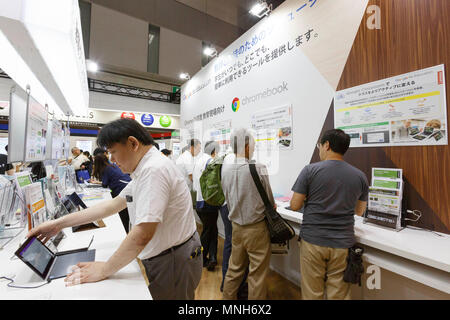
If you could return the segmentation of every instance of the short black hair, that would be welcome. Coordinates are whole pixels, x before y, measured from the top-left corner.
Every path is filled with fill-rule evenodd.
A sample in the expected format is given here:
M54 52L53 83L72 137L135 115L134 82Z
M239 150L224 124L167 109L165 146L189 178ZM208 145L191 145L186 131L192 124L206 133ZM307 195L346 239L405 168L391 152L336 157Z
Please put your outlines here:
M330 147L333 151L342 155L344 155L348 149L350 144L350 136L340 129L332 129L327 131L321 136L320 143L322 146L327 140L329 143Z
M202 143L197 139L191 139L190 142L190 147L195 147L200 144Z
M162 153L167 156L171 155L172 151L167 149L164 149L160 151L162 152Z
M100 148L107 149L111 147L117 143L125 144L128 138L132 136L144 145L153 145L154 141L149 132L141 125L137 121L133 119L127 118L122 118L108 123L102 127L98 135L97 140L97 144Z

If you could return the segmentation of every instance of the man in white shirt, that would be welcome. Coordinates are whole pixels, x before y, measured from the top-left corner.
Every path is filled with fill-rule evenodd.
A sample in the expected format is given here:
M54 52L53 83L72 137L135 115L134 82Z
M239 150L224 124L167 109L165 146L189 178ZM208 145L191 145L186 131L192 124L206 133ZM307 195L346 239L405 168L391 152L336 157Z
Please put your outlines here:
M193 172L195 165L196 161L198 160L197 157L201 150L201 142L197 139L191 139L189 145L183 153L177 158L176 164L179 168L183 174L190 190L193 190ZM195 197L194 200L195 202Z
M119 248L107 262L78 263L79 270L68 275L66 280L68 286L80 283L101 281L114 274L137 257L141 259L148 277L150 293L154 299L194 299L195 290L199 283L202 271L201 245L196 226L189 189L183 181L183 177L172 161L160 153L153 145L153 140L143 126L131 119L119 119L105 125L100 131L97 142L100 147L106 148L111 154L111 160L116 163L124 173L130 173L132 180L117 197L89 208L40 225L29 232L28 237L37 236L45 242L65 227L80 225L107 217L128 207L130 222L133 227Z
M72 160L70 163L74 168L76 170L84 169L84 167L82 167L83 163L88 162L89 160L81 151L78 147L74 147L71 151L73 156Z
M214 141L210 141L205 144L204 153L198 156L193 173L193 187L196 192L196 211L201 220L203 225L203 229L200 237L203 248L203 266L207 267L208 271L214 271L217 261L218 234L217 221L219 210L219 206L212 206L205 202L203 198L200 183L200 178L207 165L214 159L219 150L219 144Z

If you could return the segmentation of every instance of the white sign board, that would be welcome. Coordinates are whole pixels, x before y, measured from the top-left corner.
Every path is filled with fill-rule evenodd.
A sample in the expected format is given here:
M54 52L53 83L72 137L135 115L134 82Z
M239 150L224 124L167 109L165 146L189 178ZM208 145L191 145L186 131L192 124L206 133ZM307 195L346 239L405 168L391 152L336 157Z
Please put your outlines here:
M88 140L78 140L77 142L76 140L76 145L80 150L87 151L91 154L92 154L92 141Z
M224 120L233 125L221 140L229 145L227 135L231 137L233 129L242 128L252 129L257 117L265 118L264 123L271 130L279 133L279 129L290 128L282 131L282 135L285 139L276 138L278 148L272 148L270 152L255 152L255 159L269 167L270 180L273 191L285 195L289 194L297 176L305 165L309 164L326 117L333 100L334 94L367 5L367 1L342 0L338 1L327 1L287 0L267 17L263 19L224 50L212 61L181 87L181 146L185 147L187 139L194 137L202 141L203 145L211 139L211 132L220 127L226 130ZM276 108L286 111L290 108L292 112L282 119L284 124L280 127L272 121ZM278 133L272 133L269 137L275 137Z
M32 162L41 161L45 160L46 148L47 141L46 136L48 128L48 114L46 108L40 104L34 99L29 95L29 100L28 111L26 136L25 159L26 162Z
M418 145L448 145L448 130L447 121L444 65L428 68L350 88L335 93L334 111L335 127L343 130L351 136L351 147L407 146Z

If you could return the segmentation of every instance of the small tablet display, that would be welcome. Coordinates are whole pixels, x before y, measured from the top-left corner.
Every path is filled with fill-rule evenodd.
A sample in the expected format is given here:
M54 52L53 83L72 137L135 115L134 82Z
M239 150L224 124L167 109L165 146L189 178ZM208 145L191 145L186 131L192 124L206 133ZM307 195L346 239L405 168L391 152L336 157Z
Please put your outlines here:
M415 135L419 133L420 132L418 128L413 127L409 127L411 128L408 128L409 135Z
M69 197L69 198L72 202L74 204L83 208L84 209L88 208L87 207L80 197L78 195L76 192L73 192Z
M442 137L443 139L443 135L441 131L438 131L437 133L433 135L434 139L437 141L439 141Z
M430 135L433 133L434 129L433 127L425 127L423 133L423 135L429 136Z
M426 138L426 136L421 135L417 135L411 138L414 138L412 139L422 140Z
M27 239L25 243L14 253L19 258L32 269L43 279L45 280L48 274L54 259L55 259L55 255L38 239L36 237L32 237Z

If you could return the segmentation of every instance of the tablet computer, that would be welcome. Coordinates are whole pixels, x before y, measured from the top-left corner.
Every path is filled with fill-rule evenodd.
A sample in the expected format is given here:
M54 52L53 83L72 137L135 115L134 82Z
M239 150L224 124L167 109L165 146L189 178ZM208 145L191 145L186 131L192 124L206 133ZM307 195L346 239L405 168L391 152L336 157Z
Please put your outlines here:
M29 237L19 248L14 254L36 273L40 277L44 280L51 280L64 277L70 272L70 268L80 262L90 262L95 260L95 249L89 250L92 240L87 248L83 248L62 252L54 253L38 239L35 237Z

